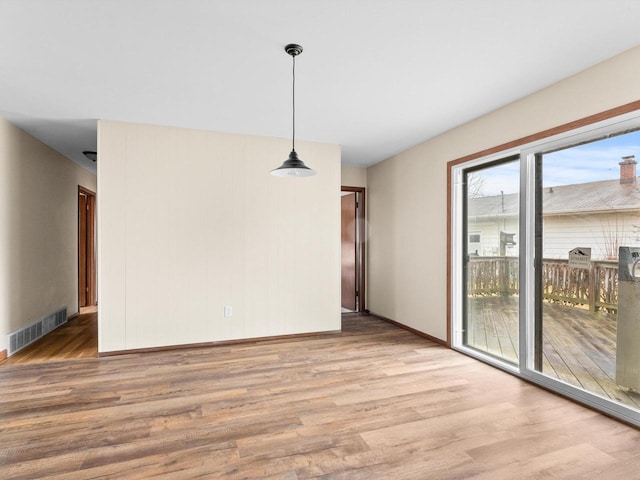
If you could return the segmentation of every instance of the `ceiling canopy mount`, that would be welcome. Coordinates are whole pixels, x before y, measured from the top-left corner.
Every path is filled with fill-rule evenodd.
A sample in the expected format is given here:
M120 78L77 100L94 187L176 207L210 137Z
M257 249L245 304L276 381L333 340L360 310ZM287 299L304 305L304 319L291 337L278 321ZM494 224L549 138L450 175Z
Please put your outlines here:
M285 50L289 55L294 56L300 55L303 51L303 47L297 44L289 44L285 46Z

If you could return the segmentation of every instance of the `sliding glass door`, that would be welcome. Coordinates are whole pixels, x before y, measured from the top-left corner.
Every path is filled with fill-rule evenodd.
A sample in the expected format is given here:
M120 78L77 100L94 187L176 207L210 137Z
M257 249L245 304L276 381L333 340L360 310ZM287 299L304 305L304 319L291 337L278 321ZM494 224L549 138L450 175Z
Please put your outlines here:
M479 351L510 363L517 364L519 339L518 324L518 301L519 291L518 278L519 266L518 243L519 215L519 187L520 177L519 158L504 159L474 168L463 170L464 210L464 238L463 249L464 281L463 344Z
M451 168L451 315L452 347L493 365L610 414L640 426L640 181L638 163L640 155L640 111L628 115L529 143L508 151L453 164Z
M634 259L640 258L640 187L634 154L640 146L640 132L634 131L537 155L538 238L537 293L536 330L540 338L537 344L535 369L546 375L599 396L638 409L640 405L640 270Z

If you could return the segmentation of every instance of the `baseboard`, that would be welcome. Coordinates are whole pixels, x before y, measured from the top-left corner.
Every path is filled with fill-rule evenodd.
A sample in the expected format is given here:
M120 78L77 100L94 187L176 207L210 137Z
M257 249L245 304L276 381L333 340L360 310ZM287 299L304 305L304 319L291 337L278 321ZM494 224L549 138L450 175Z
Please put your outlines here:
M1 351L0 352L0 361L2 361L6 359L7 357L7 350L5 349Z
M216 347L243 344L250 344L266 342L274 342L286 340L293 340L326 335L333 335L342 334L339 329L334 331L327 331L285 335L264 337L258 337L243 339L197 343L152 347L122 350L103 352L98 353L98 357L105 357L130 354L162 352L185 349Z
M379 319L411 332L412 333L427 339L443 346L451 348L446 341L442 340L438 338L425 333L403 324L374 312L370 312L370 316L371 315Z

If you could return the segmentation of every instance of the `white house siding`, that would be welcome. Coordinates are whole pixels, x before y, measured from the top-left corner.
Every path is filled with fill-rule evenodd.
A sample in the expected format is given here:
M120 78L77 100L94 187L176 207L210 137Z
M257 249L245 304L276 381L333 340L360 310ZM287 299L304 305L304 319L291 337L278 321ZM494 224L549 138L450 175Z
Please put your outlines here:
M492 217L494 218L470 219L467 230L469 234L480 233L480 242L479 249L476 243L468 243L469 254L476 254L476 249L479 256L496 256L500 254L500 232L513 233L516 245L506 247L506 256L518 256L519 238L518 232L519 226L517 217Z
M617 251L619 246L640 246L640 209L622 213L590 213L547 216L543 217L543 257L550 259L567 259L569 250L578 247L588 247L592 249L592 260L617 260ZM468 219L468 234L479 233L481 238L480 247L475 244L469 244L469 253L474 254L476 249L479 256L499 256L500 232L515 233L515 246L507 247L506 256L517 256L520 241L518 221L516 217L499 218Z
M640 246L640 209L629 212L621 213L601 213L561 215L544 217L543 222L543 229L544 233L543 242L544 258L567 258L569 250L578 247L591 247L592 260L617 260L618 246Z

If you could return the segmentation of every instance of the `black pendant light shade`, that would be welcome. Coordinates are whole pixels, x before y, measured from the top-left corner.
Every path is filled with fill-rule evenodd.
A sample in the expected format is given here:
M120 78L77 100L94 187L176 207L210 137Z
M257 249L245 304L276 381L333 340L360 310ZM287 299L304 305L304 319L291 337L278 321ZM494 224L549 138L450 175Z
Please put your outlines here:
M82 152L85 157L90 160L94 162L98 161L97 160L97 154L95 151L91 151L87 150Z
M290 44L285 47L285 51L292 56L293 62L293 83L292 96L293 100L292 105L292 149L287 160L279 167L271 171L271 175L282 177L306 177L315 175L315 171L306 166L303 161L299 159L295 147L295 57L303 52L302 46L295 44Z
M285 176L302 177L311 176L315 175L315 171L306 166L303 161L299 159L296 151L292 150L289 155L289 158L279 167L271 171L271 175L285 177Z

